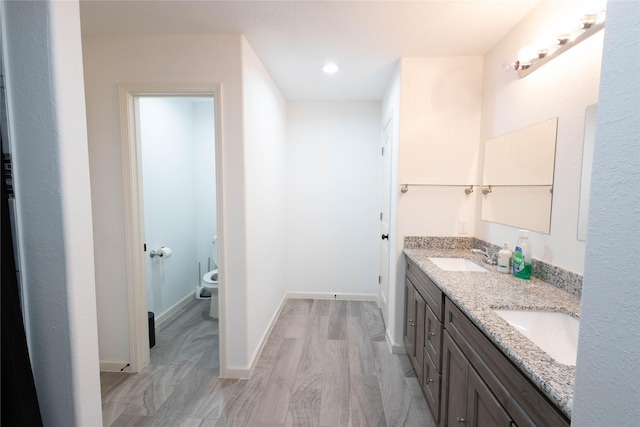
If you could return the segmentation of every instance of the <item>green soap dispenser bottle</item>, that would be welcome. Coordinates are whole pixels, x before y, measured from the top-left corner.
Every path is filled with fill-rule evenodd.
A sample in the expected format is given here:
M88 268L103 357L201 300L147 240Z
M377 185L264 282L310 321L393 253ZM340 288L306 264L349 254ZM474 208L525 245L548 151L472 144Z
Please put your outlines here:
M513 256L513 276L523 279L531 279L532 268L531 245L528 236L530 231L526 230L519 230L519 236Z

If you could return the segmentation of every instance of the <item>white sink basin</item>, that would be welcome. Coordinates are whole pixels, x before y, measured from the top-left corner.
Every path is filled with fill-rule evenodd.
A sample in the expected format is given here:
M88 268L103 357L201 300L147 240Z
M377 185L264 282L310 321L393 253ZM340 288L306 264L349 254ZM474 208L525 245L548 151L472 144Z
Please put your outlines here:
M575 366L576 362L579 322L580 321L564 313L541 311L515 310L493 310L499 315L558 362L567 365Z
M427 258L432 262L441 269L445 271L477 272L487 272L487 270L473 262L467 259L463 258Z

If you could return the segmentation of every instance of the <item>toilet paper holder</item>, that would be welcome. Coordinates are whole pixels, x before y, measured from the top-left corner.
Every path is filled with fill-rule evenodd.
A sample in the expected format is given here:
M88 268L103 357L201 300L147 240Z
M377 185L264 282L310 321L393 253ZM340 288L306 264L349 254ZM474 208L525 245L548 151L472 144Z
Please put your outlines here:
M157 257L162 258L167 258L171 256L172 252L170 248L164 247L159 248L161 249L155 250L151 250L149 254L151 258Z

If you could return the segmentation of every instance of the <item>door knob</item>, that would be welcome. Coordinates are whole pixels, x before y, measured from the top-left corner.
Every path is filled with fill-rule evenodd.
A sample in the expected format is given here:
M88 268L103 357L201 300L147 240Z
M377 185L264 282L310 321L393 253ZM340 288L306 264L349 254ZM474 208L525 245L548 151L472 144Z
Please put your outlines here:
M382 234L381 238L384 240L385 239L389 240L388 239L389 235L387 234Z

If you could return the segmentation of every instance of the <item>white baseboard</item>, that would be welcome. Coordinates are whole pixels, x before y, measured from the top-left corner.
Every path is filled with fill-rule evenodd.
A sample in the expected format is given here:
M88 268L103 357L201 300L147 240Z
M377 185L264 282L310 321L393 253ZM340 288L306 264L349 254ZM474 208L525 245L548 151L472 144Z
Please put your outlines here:
M389 344L392 355L393 354L407 354L405 346L401 344L394 343L391 343Z
M407 354L406 349L403 343L399 344L394 342L389 334L389 330L387 329L385 334L387 343L392 354Z
M366 301L373 301L378 303L377 295L373 294L359 294L337 293L332 293L324 292L320 293L316 292L287 292L284 298L297 299L322 299L343 300Z
M123 361L100 361L100 372L131 372L131 368L129 362Z
M156 331L160 330L163 326L176 318L180 313L180 311L190 303L195 300L195 296L193 291L190 291L183 299L179 301L163 313L156 316L155 321L155 327Z
M269 322L268 328L265 331L262 336L259 344L250 360L249 364L245 366L239 366L235 365L226 367L224 378L245 379L249 379L253 371L263 349L276 321L280 314L287 298L286 294L282 299L277 309Z
M253 367L247 366L228 366L226 370L225 376L220 378L237 379L249 379L253 371Z

